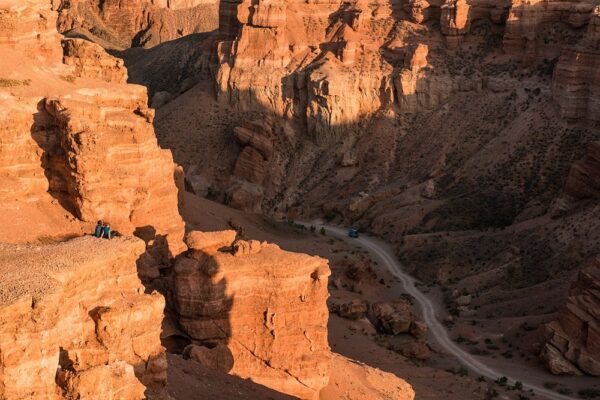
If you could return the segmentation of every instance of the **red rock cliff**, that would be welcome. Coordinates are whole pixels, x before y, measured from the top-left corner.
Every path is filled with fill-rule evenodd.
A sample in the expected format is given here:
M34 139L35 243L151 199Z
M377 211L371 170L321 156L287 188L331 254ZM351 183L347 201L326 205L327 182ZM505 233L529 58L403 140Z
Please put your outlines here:
M7 400L29 398L42 399L92 398L115 399L145 399L145 390L160 392L166 383L166 361L164 351L160 343L160 333L165 299L157 293L144 294L144 288L137 277L136 260L145 249L144 243L137 239L115 239L111 241L86 237L59 244L38 246L0 244L0 272L3 277L0 288L0 398Z
M183 223L177 209L177 190L174 179L175 171L171 153L158 147L152 126L153 112L146 105L146 88L126 84L126 72L121 61L107 55L99 46L79 40L67 40L64 44L64 56L54 24L56 14L36 1L17 4L8 3L0 21L0 46L3 56L0 62L0 74L3 84L0 88L0 104L4 111L0 117L3 141L0 159L0 198L5 206L1 213L14 231L0 235L0 239L11 242L35 239L38 235L59 233L72 224L73 215L87 227L99 219L107 219L114 229L126 234L136 233L148 240L160 239L174 256L183 249ZM60 209L68 218L61 220L46 220ZM41 223L34 219L39 214Z
M71 0L61 2L59 9L58 27L61 32L70 32L92 36L111 47L127 48L134 46L144 46L148 47L193 33L213 31L218 25L218 2L201 0L110 0L106 1L92 0Z
M316 257L282 251L276 245L257 242L235 241L236 231L206 233L191 232L186 239L190 249L186 257L179 259L175 267L172 284L174 305L181 326L195 344L188 351L191 357L203 363L256 382L279 391L306 399L316 399L321 388L327 385L330 366L330 357L327 335L328 310L326 305L328 277L330 273L326 260Z
M556 374L579 374L584 373L600 377L600 327L598 323L600 319L600 259L596 259L591 265L579 272L577 280L570 289L566 304L559 310L558 319L546 325L546 343L542 353L542 358L552 372Z

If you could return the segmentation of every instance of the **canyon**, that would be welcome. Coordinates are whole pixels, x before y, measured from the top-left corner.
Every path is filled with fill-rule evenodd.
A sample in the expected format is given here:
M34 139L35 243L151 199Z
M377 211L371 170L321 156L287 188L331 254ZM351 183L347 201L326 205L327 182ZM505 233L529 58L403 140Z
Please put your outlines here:
M596 0L375 0L371 1L235 0L0 0L0 215L5 227L0 232L0 320L0 398L41 398L272 398L331 399L495 398L522 399L532 395L515 383L478 377L477 368L462 366L424 323L419 305L375 256L315 225L353 227L385 242L430 301L448 339L494 371L508 371L531 387L544 387L538 398L584 398L599 393L600 357L598 246L600 239L600 143L599 116L600 2ZM117 235L110 241L89 236L98 220L108 221Z

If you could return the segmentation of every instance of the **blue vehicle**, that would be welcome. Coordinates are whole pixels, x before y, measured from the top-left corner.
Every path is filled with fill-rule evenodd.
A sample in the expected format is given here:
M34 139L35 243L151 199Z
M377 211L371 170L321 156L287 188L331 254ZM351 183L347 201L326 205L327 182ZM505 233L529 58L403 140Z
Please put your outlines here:
M348 236L351 238L357 238L359 237L359 233L357 229L350 229L348 232Z

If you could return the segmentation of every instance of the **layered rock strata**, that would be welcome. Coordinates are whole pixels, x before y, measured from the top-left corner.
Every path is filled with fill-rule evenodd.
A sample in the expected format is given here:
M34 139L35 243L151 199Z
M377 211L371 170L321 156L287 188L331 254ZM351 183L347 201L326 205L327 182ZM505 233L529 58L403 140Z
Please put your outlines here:
M559 310L558 319L546 325L546 343L541 355L543 360L554 374L572 374L579 375L583 373L600 377L600 259L596 258L587 268L580 271L577 280L570 289L566 304Z
M161 322L163 317L164 299L159 293L144 294L144 288L137 277L136 260L145 250L144 243L138 239L118 238L111 241L85 237L54 245L38 246L0 244L0 271L3 277L0 287L0 398L8 400L29 398L42 399L100 398L107 399L145 399L147 394L160 392L166 384L166 357L160 339Z
M469 32L471 20L471 7L466 0L446 0L444 4L441 7L441 13L440 26L442 34L446 35L447 42L450 47L456 47L460 42L460 37Z
M177 208L177 189L174 182L174 167L171 153L158 147L152 126L153 111L146 106L146 90L140 86L124 86L117 93L107 89L90 89L63 96L49 98L43 101L38 120L34 128L34 134L38 142L45 146L43 157L56 166L51 170L57 174L51 177L49 190L82 220L92 222L99 219L107 219L120 233L137 234L145 239L165 242L173 256L181 251L183 226Z
M483 86L481 78L476 77L454 76L447 74L433 74L427 60L429 50L427 45L419 44L408 50L404 66L394 80L395 93L400 113L416 113L420 111L433 109L445 101L453 94L458 92L481 91Z
M186 239L190 249L186 256L177 261L172 279L173 302L181 327L196 346L186 350L191 357L205 364L254 381L276 390L306 399L316 399L321 388L327 385L329 372L330 356L327 340L327 280L330 272L326 261L320 258L283 251L275 245L253 241L235 241L235 230L217 233L191 232Z
M229 204L233 207L250 212L260 213L264 190L263 185L268 174L267 170L274 151L272 122L267 117L260 120L248 121L242 126L234 128L234 134L237 141L243 147L236 161L232 176L232 183L228 191Z
M391 10L374 16L367 4L341 5L337 2L311 3L272 1L261 0L255 4L250 2L224 2L222 6L220 31L230 37L218 45L219 66L215 72L220 98L241 109L265 110L283 117L297 119L318 142L343 133L344 128L356 124L359 120L393 101L390 75L393 68L382 60L377 50L361 32L375 19L391 27ZM323 42L328 44L319 51Z
M600 199L600 142L594 142L589 145L586 157L582 160L575 163L571 169L567 178L563 191L564 195L568 196L572 199L577 200L581 200L592 199L596 200Z
M128 78L126 69L123 60L111 56L99 45L83 39L66 39L62 41L64 58L63 59L64 64L75 67L74 75L80 77L103 80L107 82L122 83L126 83Z
M584 38L575 46L564 46L554 72L552 85L554 102L559 106L562 117L572 120L585 119L597 122L600 120L600 6L596 6L591 14L591 18Z
M106 1L92 0L61 1L57 8L59 12L58 27L61 32L79 34L85 33L101 41L108 46L122 48L141 46L150 47L160 43L194 33L203 32L210 32L218 27L218 2L202 0L130 0L122 1L110 0Z
M100 219L107 220L115 230L125 234L136 234L176 255L183 249L183 223L177 209L177 189L174 179L175 170L171 154L158 146L152 125L153 111L147 107L145 87L125 84L127 74L122 61L108 55L98 46L78 39L65 41L63 54L55 27L56 14L51 11L49 3L25 2L17 5L0 3L3 10L0 33L0 47L4 56L0 62L0 74L3 84L0 88L0 104L3 110L0 127L3 139L0 145L0 198L5 206L1 216L16 226L31 224L29 215L22 205L42 214L59 207L85 224L91 224ZM14 235L3 240L14 241L33 239ZM35 235L37 231L31 229L23 235ZM45 230L40 229L37 234L46 234Z
M553 58L559 55L561 48L560 43L566 43L577 38L579 34L578 29L585 26L591 18L594 7L597 3L593 0L573 1L551 0L514 0L507 19L504 40L504 48L509 53L527 60L532 60L540 58Z

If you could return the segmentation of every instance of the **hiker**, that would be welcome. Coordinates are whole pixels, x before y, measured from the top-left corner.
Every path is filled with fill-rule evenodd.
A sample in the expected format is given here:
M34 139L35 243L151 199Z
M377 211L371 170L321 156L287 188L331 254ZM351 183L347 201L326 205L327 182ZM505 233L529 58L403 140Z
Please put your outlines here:
M109 224L108 223L104 223L102 227L102 238L109 239L111 238L111 229Z
M102 237L103 229L103 221L101 220L100 219L97 223L96 228L95 226L94 236L98 238Z

